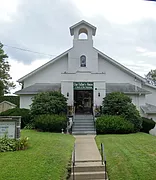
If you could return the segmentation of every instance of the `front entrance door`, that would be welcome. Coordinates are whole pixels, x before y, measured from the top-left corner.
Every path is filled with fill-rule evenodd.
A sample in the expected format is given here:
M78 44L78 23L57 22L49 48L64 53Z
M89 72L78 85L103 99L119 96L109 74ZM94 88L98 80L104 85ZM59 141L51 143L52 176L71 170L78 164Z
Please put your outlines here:
M74 99L75 113L78 114L92 114L93 98L93 90L74 90Z

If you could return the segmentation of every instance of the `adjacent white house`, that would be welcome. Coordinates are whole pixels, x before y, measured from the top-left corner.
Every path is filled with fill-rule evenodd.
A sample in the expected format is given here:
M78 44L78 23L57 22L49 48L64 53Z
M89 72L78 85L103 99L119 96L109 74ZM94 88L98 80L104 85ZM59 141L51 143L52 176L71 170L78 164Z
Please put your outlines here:
M96 27L83 20L78 23L70 27L70 33L73 38L73 47L58 56L47 63L26 75L17 81L23 85L23 88L15 93L20 96L20 108L29 108L32 101L33 96L39 92L49 91L54 90L60 90L68 99L68 106L75 106L76 113L87 113L91 112L93 107L101 105L103 100L107 93L118 91L123 92L132 98L132 102L136 105L138 109L143 116L151 117L156 120L156 87L148 84L144 78L117 62L100 51L93 46L93 38L96 34ZM81 39L82 32L88 38Z

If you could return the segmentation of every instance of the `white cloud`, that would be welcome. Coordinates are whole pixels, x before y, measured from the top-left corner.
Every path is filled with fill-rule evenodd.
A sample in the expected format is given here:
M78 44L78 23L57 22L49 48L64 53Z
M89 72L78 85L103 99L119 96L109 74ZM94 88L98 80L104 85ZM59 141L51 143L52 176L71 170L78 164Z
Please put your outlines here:
M147 49L140 47L136 47L136 51L142 53L146 52L147 50Z
M139 55L143 56L152 57L156 57L156 51L150 51L144 48L140 47L136 47L136 51L142 54Z
M152 18L156 18L156 5L151 2L140 0L96 0L79 0L74 2L76 3L76 4L79 9L83 14L84 16L91 17L97 17L95 16L100 15L102 16L110 21L117 23L128 23L132 22L137 21L143 18L148 18L148 17Z
M12 19L11 15L12 17L12 13L13 14L17 12L17 8L19 3L19 0L0 0L0 21L11 21Z

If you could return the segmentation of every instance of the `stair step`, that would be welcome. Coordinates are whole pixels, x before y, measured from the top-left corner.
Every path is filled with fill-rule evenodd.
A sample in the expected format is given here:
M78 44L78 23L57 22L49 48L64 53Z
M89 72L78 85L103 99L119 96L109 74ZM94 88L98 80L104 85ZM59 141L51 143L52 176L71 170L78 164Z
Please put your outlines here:
M94 127L94 124L74 124L73 127Z
M94 121L93 120L85 119L77 119L75 120L74 118L74 122L78 122L83 123L81 122L85 123L83 122L89 123L90 122L94 123Z
M74 121L74 124L94 124L94 122L92 121Z
M94 126L75 126L71 129L75 130L73 129L77 129L84 130L82 129L87 130L90 129L88 130L92 129L95 130Z
M85 116L83 117L79 116L75 116L74 119L77 120L77 119L82 120L80 119L84 120L83 119L89 120L93 120L93 116L87 116L89 117Z
M72 132L73 135L88 135L88 134L92 135L96 135L96 131L75 131L77 132Z
M103 165L99 165L101 166L75 166L74 168L74 172L102 172L100 171L104 172L105 170L105 166ZM71 169L72 171L73 173L73 168Z
M78 131L95 131L95 130L94 126L93 128L73 128L72 130L73 132Z
M75 177L76 180L88 180L103 179L104 180L105 174L104 170L103 172L99 171L101 172L76 172L74 173ZM71 175L70 180L73 180L73 173L71 173Z

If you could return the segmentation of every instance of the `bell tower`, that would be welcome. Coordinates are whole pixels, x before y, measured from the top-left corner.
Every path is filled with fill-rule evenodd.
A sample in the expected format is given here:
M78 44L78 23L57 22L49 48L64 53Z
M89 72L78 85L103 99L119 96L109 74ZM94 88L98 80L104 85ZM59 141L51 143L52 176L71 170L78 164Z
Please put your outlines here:
M73 46L68 55L68 72L76 73L79 72L83 73L88 72L97 72L98 70L98 56L93 47L93 36L95 36L96 32L96 27L83 20L70 27L70 33L72 37L73 35Z
M72 37L73 35L73 46L77 45L75 44L80 44L85 43L89 45L93 46L93 40L92 36L95 36L96 32L96 27L83 20L78 23L70 27L70 33Z

